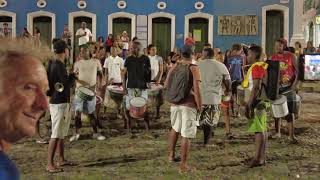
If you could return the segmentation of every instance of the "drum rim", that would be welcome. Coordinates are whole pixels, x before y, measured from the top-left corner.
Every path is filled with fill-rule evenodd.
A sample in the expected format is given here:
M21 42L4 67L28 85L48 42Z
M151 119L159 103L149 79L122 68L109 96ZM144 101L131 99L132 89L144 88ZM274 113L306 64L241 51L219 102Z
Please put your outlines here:
M147 100L143 97L135 97L131 98L129 102L130 106L133 104L131 103L133 99L140 98L144 100L145 102L145 104L141 106L138 107L136 106L133 107L139 108L143 107L147 105Z
M272 105L279 105L284 103L288 101L287 100L286 96L282 95L281 94L280 98L277 99L272 102ZM277 103L275 102L282 99L285 99L285 101L280 103L279 102Z
M83 93L85 92L81 91L81 89L86 89L93 93L93 95L89 95L87 94L85 95L92 96L94 97L96 93L92 90L90 88L83 86L81 86L77 88L78 90L79 91Z

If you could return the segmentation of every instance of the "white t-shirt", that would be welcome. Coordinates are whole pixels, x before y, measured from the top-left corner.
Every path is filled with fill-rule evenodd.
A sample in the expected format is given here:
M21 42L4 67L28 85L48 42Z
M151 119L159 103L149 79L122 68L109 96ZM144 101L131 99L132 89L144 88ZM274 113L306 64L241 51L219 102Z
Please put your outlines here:
M110 81L112 77L113 78L113 82L116 83L122 83L121 74L121 69L124 69L124 60L118 56L114 57L110 56L108 57L107 57L104 63L103 67L107 69L108 71L108 81Z
M224 64L215 60L211 59L205 59L197 63L198 67L199 67L201 76L200 89L202 99L202 103L208 105L216 105L221 103L222 91L222 85L224 80L230 80L230 75L228 70Z
M102 68L100 63L99 60L95 59L92 59L88 60L80 60L75 63L74 67L74 71L77 72L78 72L78 79L90 84L90 86L92 86L96 85L97 76L97 72L100 71L102 72ZM81 84L77 83L77 87L82 86Z
M86 33L86 35L79 38L79 46L85 44L89 42L90 38L91 36L92 38L92 34L91 31L87 28L83 29L81 28L77 30L76 35L76 36L83 35Z
M158 76L160 69L160 64L163 63L163 60L161 56L156 55L154 56L148 56L150 60L151 70L151 80L156 80L157 75Z

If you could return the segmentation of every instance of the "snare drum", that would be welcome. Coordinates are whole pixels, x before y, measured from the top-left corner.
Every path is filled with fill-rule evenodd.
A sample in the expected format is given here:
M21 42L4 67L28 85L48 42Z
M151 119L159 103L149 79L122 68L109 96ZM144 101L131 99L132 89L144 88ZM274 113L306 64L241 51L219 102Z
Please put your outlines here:
M163 103L163 96L162 94L163 90L163 86L161 85L156 85L155 83L151 83L149 89L147 89L148 95L148 104L150 104L150 106L161 106Z
M104 104L106 107L113 108L118 108L118 107L121 103L123 99L123 88L121 86L111 85L109 86L107 86L107 91L105 93Z
M293 101L294 105L293 112L295 116L295 118L296 118L298 119L300 115L301 109L301 103L302 99L300 95L296 94L296 98L294 102Z
M115 100L122 100L123 98L123 90L122 86L111 85L107 87L108 90L111 98Z
M240 105L245 105L249 100L251 91L250 93L250 90L247 88L243 88L242 86L238 86L237 89L237 104Z
M272 107L271 105L272 113L273 117L276 118L282 118L288 115L289 113L287 102L287 100L286 96L282 95L281 94L280 98L272 102Z
M77 96L81 98L81 99L85 101L89 101L93 100L93 99L95 96L94 90L93 92L91 89L81 86L83 87L79 87L77 91Z
M144 118L144 115L146 111L146 108L147 100L141 97L135 97L130 100L130 115L131 117L136 119L140 119Z

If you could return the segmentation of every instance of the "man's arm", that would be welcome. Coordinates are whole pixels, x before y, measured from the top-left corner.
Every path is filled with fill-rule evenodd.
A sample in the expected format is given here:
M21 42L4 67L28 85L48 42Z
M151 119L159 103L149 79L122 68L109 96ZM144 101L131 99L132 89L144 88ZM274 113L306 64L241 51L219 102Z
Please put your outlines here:
M193 90L195 101L197 106L197 110L200 111L202 110L202 103L200 91L200 71L198 67L192 67L195 69L191 72L193 72Z
M127 68L125 67L121 72L122 81L123 83L122 84L124 92L124 94L127 94L126 79L127 72Z
M253 103L257 98L261 89L262 83L262 79L253 79L253 86L250 96L249 100L246 106L246 117L249 119L253 117L253 111L252 107Z
M225 85L225 90L224 95L226 96L230 95L231 89L231 80L229 77L228 79L224 79L223 81L224 87Z
M158 79L156 83L156 85L160 84L160 83L162 79L164 68L163 60L161 58L161 61L159 63L159 75Z
M297 86L296 88L297 85L299 73L299 71L298 58L294 55L292 53L293 59L293 64L295 72L295 78L293 82L291 87L292 87L293 90L296 90Z

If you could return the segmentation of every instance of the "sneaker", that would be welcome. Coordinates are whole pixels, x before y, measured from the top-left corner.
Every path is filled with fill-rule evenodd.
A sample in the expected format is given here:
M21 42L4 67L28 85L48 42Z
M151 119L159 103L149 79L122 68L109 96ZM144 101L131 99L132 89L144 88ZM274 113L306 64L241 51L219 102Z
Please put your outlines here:
M106 139L106 137L98 133L94 133L96 134L93 134L93 139L97 139L97 140L101 141Z
M36 140L36 143L41 144L48 144L49 142L47 140L43 139L40 139Z
M72 136L69 141L71 142L76 141L78 141L80 137L80 134L76 134Z

